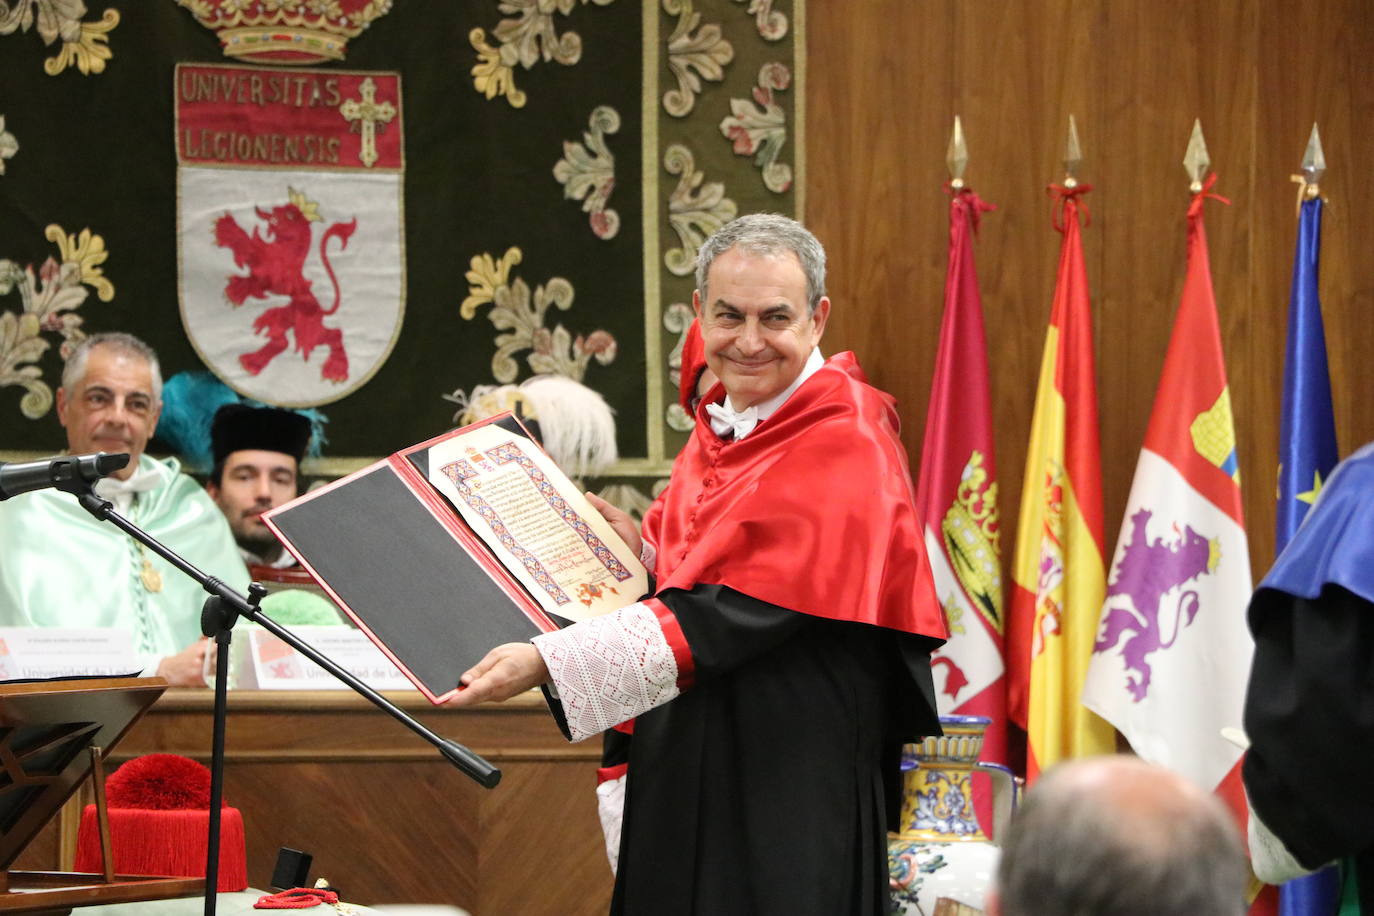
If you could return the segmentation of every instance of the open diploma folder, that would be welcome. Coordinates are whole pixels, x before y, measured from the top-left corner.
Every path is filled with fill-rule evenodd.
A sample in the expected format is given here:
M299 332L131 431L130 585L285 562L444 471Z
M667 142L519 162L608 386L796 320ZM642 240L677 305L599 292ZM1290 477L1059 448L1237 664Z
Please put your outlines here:
M498 644L517 641L631 604L647 592L647 572L637 557L512 416L505 414L415 445L264 514L266 523L347 614L433 703L441 702L456 693L459 676Z

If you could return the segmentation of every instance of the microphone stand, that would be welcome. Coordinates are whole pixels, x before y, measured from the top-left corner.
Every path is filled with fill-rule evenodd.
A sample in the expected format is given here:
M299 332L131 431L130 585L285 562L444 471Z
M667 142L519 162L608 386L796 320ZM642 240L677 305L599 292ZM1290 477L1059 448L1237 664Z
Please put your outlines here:
M491 788L500 783L501 771L465 746L439 736L363 682L261 612L258 606L268 590L258 582L250 583L246 597L221 580L204 573L117 512L109 501L94 493L91 481L80 473L54 483L56 488L75 495L82 507L98 520L111 522L200 584L210 595L202 609L201 632L215 640L217 650L211 772L209 828L204 916L214 916L216 910L224 754L224 737L227 714L227 677L232 629L238 617L244 617L263 627L437 748L442 756L484 787Z

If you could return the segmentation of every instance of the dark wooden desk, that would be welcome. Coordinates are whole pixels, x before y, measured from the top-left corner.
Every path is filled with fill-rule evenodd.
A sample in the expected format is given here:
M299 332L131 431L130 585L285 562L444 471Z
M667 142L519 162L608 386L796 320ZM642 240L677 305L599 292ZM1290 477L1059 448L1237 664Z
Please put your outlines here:
M324 876L341 889L347 900L364 904L399 902L456 904L478 916L603 914L608 910L612 880L597 819L594 781L601 746L594 740L572 745L561 736L537 693L471 711L435 708L416 692L387 695L438 734L461 742L503 769L501 784L485 790L441 758L433 748L359 696L345 691L231 691L226 739L225 800L244 812L250 885L268 888L278 847L289 846L313 854L312 876ZM159 699L111 755L114 764L149 752L177 753L208 764L212 733L213 694L208 690L173 689ZM71 866L77 819L70 810L19 861L25 868Z

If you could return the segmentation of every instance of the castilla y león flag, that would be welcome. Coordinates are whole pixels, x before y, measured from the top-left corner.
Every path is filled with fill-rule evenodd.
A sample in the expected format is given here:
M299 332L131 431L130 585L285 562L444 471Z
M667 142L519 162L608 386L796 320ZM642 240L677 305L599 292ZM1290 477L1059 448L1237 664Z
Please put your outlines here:
M1080 184L1073 188L1052 187L1060 218L1055 223L1063 238L1029 441L1014 559L1007 636L1008 702L1011 719L1027 731L1027 780L1060 759L1114 751L1116 738L1110 725L1081 705L1080 697L1106 588L1100 455L1092 319L1080 224L1081 197L1091 186Z
M999 524L984 320L973 256L972 237L981 212L992 209L967 188L951 189L949 257L944 311L926 423L917 490L917 503L937 591L949 625L950 639L931 659L940 714L983 715L991 718L980 759L1006 763L1006 737L1003 648L1003 598L999 554Z
M180 63L174 77L178 174L178 237L181 313L188 337L205 363L227 384L251 398L284 406L309 406L339 400L371 378L389 354L400 330L404 307L403 141L400 74Z
M1207 790L1218 791L1243 821L1245 807L1239 784L1240 749L1221 736L1223 727L1239 727L1253 645L1244 617L1253 585L1243 515L1236 443L1203 222L1203 206L1215 175L1194 198L1188 212L1187 270L1181 300L1117 544L1084 694L1084 703L1117 726L1139 756L1179 772Z

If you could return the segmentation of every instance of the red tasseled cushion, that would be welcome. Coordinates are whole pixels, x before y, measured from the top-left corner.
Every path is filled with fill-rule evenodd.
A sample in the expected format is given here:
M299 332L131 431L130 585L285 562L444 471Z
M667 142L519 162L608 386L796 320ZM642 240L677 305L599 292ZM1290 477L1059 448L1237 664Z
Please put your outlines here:
M105 781L114 867L116 874L204 877L208 846L210 770L198 762L173 754L152 754L126 762ZM222 804L218 891L237 891L247 887L245 835L240 811ZM79 827L75 867L79 871L97 873L102 871L98 825L95 805L87 805Z
M106 779L107 804L112 808L132 808L158 810L181 809L209 809L211 774L209 769L197 761L179 755L162 753L146 755L126 762Z

